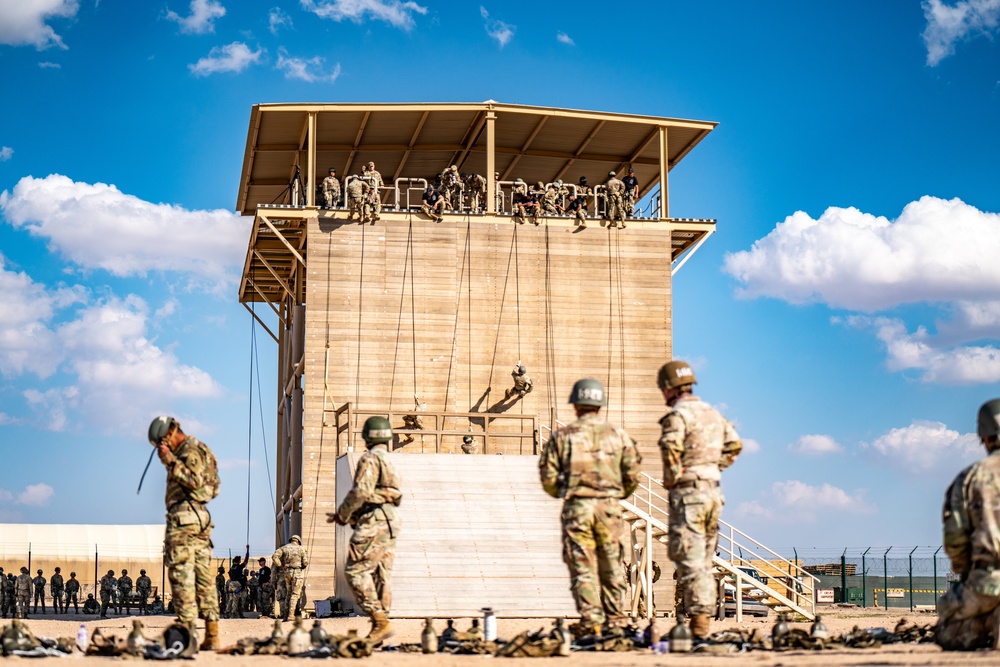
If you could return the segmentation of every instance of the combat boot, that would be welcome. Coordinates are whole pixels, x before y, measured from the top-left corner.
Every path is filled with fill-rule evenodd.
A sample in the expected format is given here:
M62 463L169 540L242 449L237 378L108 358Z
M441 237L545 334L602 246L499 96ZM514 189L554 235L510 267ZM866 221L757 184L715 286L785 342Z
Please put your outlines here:
M381 611L372 613L371 620L372 628L370 633L367 638L374 648L379 646L384 640L393 635L393 628L385 612Z
M707 638L710 632L710 620L707 614L700 614L691 616L690 627L692 634L695 639L703 639Z
M214 651L220 648L218 621L216 620L205 622L205 636L200 646L200 650L210 650Z

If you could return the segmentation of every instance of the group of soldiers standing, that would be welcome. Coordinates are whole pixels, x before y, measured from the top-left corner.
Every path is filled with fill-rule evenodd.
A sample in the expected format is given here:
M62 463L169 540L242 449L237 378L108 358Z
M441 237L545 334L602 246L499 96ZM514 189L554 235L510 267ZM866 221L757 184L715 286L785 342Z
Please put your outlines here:
M27 567L20 567L20 575L16 577L12 573L6 574L0 566L0 609L4 618L8 617L27 618L29 613L47 613L46 599L46 584L49 588L53 613L66 614L71 604L74 608L74 613L79 613L81 584L73 571L67 580L62 576L60 567L56 567L50 579L46 580L42 569L37 570L36 576L32 578ZM135 582L133 596L133 582L126 570L122 570L122 577L115 579L114 570L110 570L100 581L99 588L102 604L98 609L93 594L88 595L88 600L84 602L84 613L100 613L102 618L106 618L107 608L114 607L120 615L122 606L129 615L133 601L141 614L149 613L149 599L152 592L152 583L145 570L141 571L140 576Z
M106 575L101 578L99 586L100 602L100 618L107 618L107 610L112 607L119 616L124 606L125 615L130 615L133 601L140 615L146 615L150 613L149 602L152 591L152 583L145 570L140 570L140 575L135 581L135 595L133 595L133 581L126 569L121 570L121 576L116 579L114 570L109 569Z
M515 223L523 224L528 217L536 226L541 223L540 217L566 215L574 218L578 227L585 229L588 211L587 199L596 193L588 184L586 176L581 176L578 185L571 187L558 180L548 185L539 182L534 186L529 186L520 178L516 179L511 195L512 218ZM610 172L602 190L598 191L595 198L597 208L595 215L605 217L608 227L626 227L626 217L632 217L638 194L638 180L630 167L626 178L619 180L614 171Z
M349 177L345 186L346 204L349 211L349 220L357 213L360 223L373 222L380 219L381 205L381 189L384 185L382 177L375 167L375 163L370 161L362 169L362 175L353 174ZM341 206L341 184L337 177L336 169L330 168L327 176L323 181L321 187L324 208L335 208Z
M309 562L307 553L301 545L301 536L293 535L289 543L275 551L272 557L273 570L267 564L267 559L263 557L258 559L259 570L249 570L244 567L248 562L249 548L245 557L235 556L228 572L222 565L218 569L216 584L220 614L223 618L243 618L246 612L257 612L263 617L273 617L287 620L290 612L300 615L304 588L304 571Z

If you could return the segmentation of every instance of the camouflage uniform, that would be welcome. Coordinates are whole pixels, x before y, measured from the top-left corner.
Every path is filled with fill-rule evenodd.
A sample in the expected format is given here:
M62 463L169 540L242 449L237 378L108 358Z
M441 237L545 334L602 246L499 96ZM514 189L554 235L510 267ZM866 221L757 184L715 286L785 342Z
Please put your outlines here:
M24 567L21 574L16 579L17 614L19 618L27 618L31 595L32 579Z
M672 409L660 420L661 428L660 446L664 469L663 485L669 489L669 533L668 552L677 569L677 580L684 590L686 612L693 616L714 614L716 602L716 584L712 564L718 541L718 524L724 500L720 485L721 471L733 463L743 447L733 426L711 406L693 395L687 394L677 399Z
M622 511L619 500L632 494L638 485L641 459L634 442L625 431L609 424L596 412L586 412L571 424L555 432L543 449L539 461L540 480L544 489L551 496L565 498L562 511L563 559L569 569L572 593L584 627L598 631L606 622L609 627L622 627L628 623L623 601L627 587L622 566L624 553Z
M7 586L7 578L2 567L0 567L0 616L6 617L7 601L7 594L6 590Z
M552 184L545 192L541 199L541 205L542 213L546 215L557 215L559 212L559 203L560 193L558 187Z
M626 215L631 217L634 211L635 204L638 196L638 180L630 169L628 174L622 181L625 190L623 195L624 209Z
M65 586L63 578L58 568L50 579L49 583L50 587L50 592L55 613L65 612L64 599L63 600Z
M287 616L287 589L282 569L278 563L274 563L273 575L275 579L274 590L274 616L278 618L283 616Z
M218 495L219 481L215 456L207 446L192 436L187 436L174 452L170 452L165 465L168 473L165 500L167 510L165 543L168 572L175 610L182 625L193 626L199 615L207 621L217 621L219 616L218 599L214 592L210 573L212 544L211 540L212 520L206 504Z
M394 560L395 543L401 526L396 510L402 499L401 482L384 444L375 444L358 460L353 486L337 510L338 520L350 525L353 529L344 573L359 607L371 616L377 613L388 614L391 606L390 576Z
M88 594L88 596L84 603L83 609L83 613L88 614L97 614L100 610L100 606L97 601L93 596L93 594Z
M621 221L623 229L625 226L625 204L623 198L625 187L622 181L611 175L606 184L607 212L607 216L610 228L616 226L617 221Z
M584 200L579 196L571 197L571 198L566 207L565 212L576 219L578 227L586 227L586 206Z
M122 570L122 576L117 580L118 602L117 611L120 615L123 604L124 606L126 615L130 615L131 594L133 589L133 580L127 575L127 571Z
M338 205L340 200L341 192L340 184L338 180L335 176L331 175L326 177L322 183L322 187L324 199L324 204L326 208L332 208Z
M272 563L281 568L287 596L287 602L282 608L282 617L286 619L291 615L295 615L304 580L304 570L309 564L308 556L304 548L296 542L292 541L276 550L272 557Z
M139 610L141 615L148 615L148 600L152 590L152 583L150 578L146 574L141 574L136 580L135 584L139 599Z
M513 388L506 389L505 398L509 398L510 396L515 394L522 398L533 390L533 383L529 376L527 376L525 367L519 364L517 364L511 374L514 384Z
M101 600L100 615L103 619L107 617L107 608L113 604L113 594L116 588L117 581L113 575L113 571L101 578L99 590Z
M74 606L75 613L79 613L79 597L80 585L79 581L75 578L75 574L71 573L70 579L65 582L65 594L64 611L68 611L68 606L72 603Z
M45 598L45 587L47 580L42 575L40 569L37 576L32 581L34 592L34 613L38 613L38 607L40 601L42 608L42 613L46 613Z
M381 189L384 184L380 173L375 168L374 163L369 162L367 171L365 173L364 178L368 181L370 188L367 199L369 211L369 219L372 221L379 219L381 210Z
M226 583L227 603L225 610L225 617L230 619L237 618L243 618L240 603L242 588L241 582L235 579L231 579Z
M348 202L349 214L348 219L353 219L355 213L357 213L361 222L367 222L365 201L371 188L367 182L358 178L353 178L349 183L346 188Z
M251 572L248 582L248 588L249 594L246 609L248 611L260 611L259 586L258 576L256 572Z
M477 213L481 212L486 202L487 188L487 181L483 176L476 174L470 174L466 181L466 193L469 198L470 208L472 212Z
M260 606L259 610L262 616L271 616L274 609L274 590L270 581L267 581L260 586Z
M939 620L935 632L935 642L946 650L969 650L995 647L1000 619L1000 447L960 473L946 492L943 513L944 535L943 544L952 564L952 569L960 578L938 601Z
M5 596L5 603L2 610L4 619L9 613L11 617L15 617L17 612L16 580L13 573L8 573L5 579L0 584L4 590Z
M461 181L456 167L454 165L443 172L441 190L445 203L446 208L453 211L461 209Z

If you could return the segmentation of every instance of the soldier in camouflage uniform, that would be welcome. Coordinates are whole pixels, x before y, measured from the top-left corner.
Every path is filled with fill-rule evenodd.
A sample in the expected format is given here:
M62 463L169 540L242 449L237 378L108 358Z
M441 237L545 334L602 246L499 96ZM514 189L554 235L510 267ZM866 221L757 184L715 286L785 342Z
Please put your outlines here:
M0 589L2 589L4 594L4 603L2 609L2 615L5 619L10 613L11 617L16 617L16 580L13 573L8 573L4 579L0 582Z
M391 461L386 446L393 438L391 426L385 417L370 417L365 423L361 434L369 450L358 461L354 477L354 484L335 513L327 515L327 521L351 526L353 530L344 574L360 608L371 616L372 628L368 638L375 646L393 633L388 617L391 605L391 593L390 578L394 560L395 543L400 529L400 522L395 508L401 504L401 481Z
M220 565L217 570L217 575L215 581L216 590L218 598L218 602L220 610L224 610L226 607L226 568Z
M282 570L279 564L275 563L273 571L274 583L274 617L277 618L287 617L287 594L288 592Z
M638 189L639 183L634 174L634 170L630 167L627 175L622 181L624 188L623 200L625 213L628 217L632 216L638 196Z
M21 567L19 576L16 579L16 586L15 590L16 596L18 618L24 619L28 618L29 605L31 600L32 580L27 567Z
M282 605L282 620L288 620L290 614L299 615L298 603L304 580L304 569L308 567L309 561L307 552L301 545L301 537L297 535L292 535L289 543L277 549L272 556L272 562L276 568L281 568L287 596L287 602Z
M99 592L101 600L100 615L101 618L107 618L107 610L109 606L113 606L113 594L116 589L117 583L113 570L109 570L107 574L100 579Z
M143 568L140 572L140 577L136 579L135 585L137 593L139 597L139 609L140 615L148 615L148 600L152 590L152 584L151 579L147 576L146 572Z
M445 201L445 206L447 210L456 211L461 210L461 201L462 195L461 190L462 182L456 165L452 165L442 173L442 182L440 190Z
M526 367L519 361L515 366L511 373L514 384L513 388L508 388L505 392L505 398L509 398L513 395L523 398L526 394L531 392L533 388L532 380L526 374Z
M125 609L125 615L130 615L131 594L133 589L133 581L128 575L127 570L123 569L120 577L117 582L118 600L117 613L121 615L121 611L123 604Z
M340 184L336 176L336 170L330 167L328 176L322 181L322 188L324 199L324 204L325 208L334 208L339 204L341 193Z
M69 604L73 603L75 613L79 613L79 599L80 584L76 577L76 573L71 571L70 579L65 582L65 593L64 612L67 612Z
M272 616L274 609L274 589L270 579L260 585L260 606L259 610L262 616Z
M230 578L226 585L227 600L227 604L224 611L224 617L229 619L244 618L241 609L241 601L242 585L239 579L233 578L230 572Z
M366 207L366 201L370 190L370 186L366 181L361 179L356 175L352 175L346 187L347 201L349 212L348 220L352 219L357 212L359 221L363 223L367 222Z
M616 227L618 222L621 221L621 227L625 229L625 206L623 198L625 187L621 180L617 179L614 171L609 172L609 179L605 186L606 208L606 213L608 221L608 227Z
M214 650L219 648L218 625L219 611L210 571L212 542L211 533L213 526L207 503L218 495L220 484L215 456L205 444L183 432L179 423L172 417L162 416L154 419L149 428L148 439L156 447L160 459L167 471L165 502L167 513L165 541L166 559L174 606L180 623L189 627L192 636L191 651L198 651L196 621L199 616L205 619L205 639L200 648Z
M544 215L553 216L558 214L561 210L561 205L560 207L562 182L558 180L546 189L541 199L541 210Z
M249 573L248 585L247 583L249 593L246 607L246 611L260 611L259 591L260 587L256 570Z
M55 613L65 613L64 601L63 599L65 586L60 567L56 567L54 573L49 582L51 596Z
M1000 399L994 399L982 405L978 415L977 433L987 452L987 456L960 472L946 492L943 510L943 545L951 561L952 570L960 577L939 600L937 606L939 618L934 635L935 642L946 650L972 650L984 648L1000 648L1000 497Z
M611 633L621 632L629 621L623 604L627 586L622 566L624 532L620 500L631 495L638 485L641 459L634 442L625 431L606 422L600 415L600 409L608 404L603 385L595 379L582 379L574 384L569 401L574 407L577 420L555 432L543 448L539 461L540 480L545 491L554 498L565 498L562 511L563 559L569 569L572 593L581 617L578 636L601 635L606 624Z
M472 213L479 213L483 211L486 203L487 187L487 183L486 178L473 172L465 177L465 191L469 199L470 209Z
M691 615L691 632L697 638L707 638L710 626L709 615L715 612L717 589L712 564L718 541L718 523L724 502L723 494L720 486L721 472L735 461L742 449L742 444L733 426L714 408L692 394L692 387L696 380L693 370L684 361L671 361L659 368L657 384L671 410L660 420L661 432L659 443L664 468L663 486L669 489L669 531L668 554L678 570L677 579L684 590L684 602L687 613Z
M42 613L46 613L45 598L45 586L47 582L46 578L43 576L43 572L40 568L37 572L37 576L32 581L34 593L34 606L33 613L38 613L38 607L40 601L42 608Z
M471 435L464 435L461 447L462 452L465 454L473 455L478 453L479 449L477 442Z
M369 162L366 168L363 172L362 177L369 185L369 190L365 201L367 208L367 219L372 222L380 219L381 203L381 189L384 184L380 173L375 168L375 162Z

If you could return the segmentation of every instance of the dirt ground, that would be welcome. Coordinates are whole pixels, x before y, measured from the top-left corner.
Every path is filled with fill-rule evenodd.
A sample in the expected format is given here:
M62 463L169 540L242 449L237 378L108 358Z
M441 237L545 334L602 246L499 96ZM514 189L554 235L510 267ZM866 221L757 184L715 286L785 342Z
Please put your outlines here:
M819 652L793 651L779 653L760 651L724 656L694 655L657 655L647 651L624 653L575 652L570 658L532 658L500 659L513 667L519 664L543 665L570 662L574 665L595 666L651 667L685 662L707 667L779 666L802 665L870 666L879 665L947 666L1000 664L1000 654L995 652L945 653L933 644L898 644L875 649L848 649ZM839 634L850 630L856 625L862 628L885 627L891 630L901 617L923 625L934 622L935 616L930 613L903 614L874 609L830 608L822 613L831 634ZM65 616L47 616L28 619L28 626L38 636L57 637L62 636L75 637L80 623L85 623L89 633L99 626L105 632L124 638L132 628L131 618L117 617L97 621L91 616L69 614ZM493 658L484 656L429 655L376 651L366 662L399 667L468 667ZM242 620L221 620L220 631L223 645L229 645L244 637L264 638L269 636L274 622L270 619L249 618ZM249 664L264 667L287 663L290 658L279 656L234 656L200 653L194 661L200 664ZM498 636L510 638L522 631L553 626L548 619L502 619L498 619ZM417 643L424 622L418 619L394 620L396 634L388 643ZM339 619L323 619L322 625L330 634L344 634L354 627L364 636L369 626L367 618L352 617ZM172 616L152 616L143 618L149 638L158 638L163 628L172 622ZM746 619L741 627L763 627L769 633L774 621L774 614L768 619ZM76 656L76 664L99 665L118 658L86 657ZM738 626L731 618L725 621L713 621L712 631ZM455 627L464 631L469 625L469 619L456 619ZM660 619L661 628L670 629L673 619ZM440 619L435 625L439 632L446 626ZM793 627L808 628L808 624L793 624ZM284 623L286 632L292 627L290 623Z

